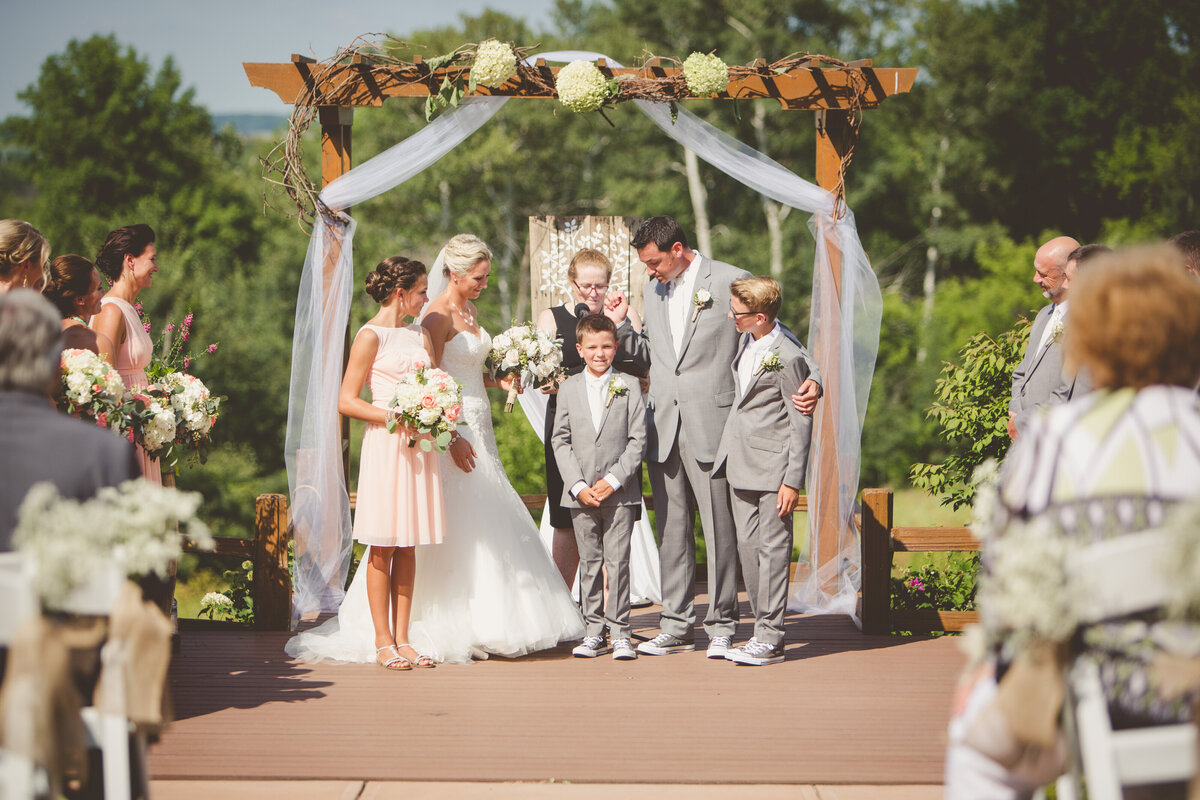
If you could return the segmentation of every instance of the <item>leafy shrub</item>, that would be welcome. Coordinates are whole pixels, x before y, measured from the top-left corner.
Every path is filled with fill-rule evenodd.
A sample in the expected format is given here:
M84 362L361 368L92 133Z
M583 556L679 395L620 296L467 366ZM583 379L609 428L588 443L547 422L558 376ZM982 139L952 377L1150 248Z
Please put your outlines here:
M950 553L944 567L930 562L914 568L904 568L899 575L893 575L890 580L893 608L913 609L935 609L955 611L975 610L976 585L979 569L979 557L977 553L968 554Z

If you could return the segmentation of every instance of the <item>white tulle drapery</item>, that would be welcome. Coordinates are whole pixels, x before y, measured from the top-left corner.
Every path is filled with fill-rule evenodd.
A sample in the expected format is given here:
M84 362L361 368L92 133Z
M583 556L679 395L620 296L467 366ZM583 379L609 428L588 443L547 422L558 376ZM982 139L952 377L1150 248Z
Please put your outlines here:
M838 398L839 407L819 414L813 442L823 441L820 427L836 419L837 475L826 475L820 467L820 451L815 447L807 484L811 553L826 552L816 520L835 515L836 556L795 586L791 606L798 610L854 614L861 564L853 514L859 471L861 429L876 357L882 305L878 282L860 245L852 213L835 220L833 195L680 108L674 122L667 106L638 100L637 105L668 135L714 166L768 198L814 215L811 224L817 242L809 341L825 343L814 355L824 371L827 396ZM348 321L354 223L341 213L315 227L304 270L297 310L288 427L287 456L297 541L296 614L336 608L342 594L351 543L348 502L342 473L336 403L342 368L342 339ZM342 210L394 187L433 164L491 118L508 98L471 98L404 141L332 182L320 195L327 207ZM552 62L608 58L600 53L562 50L538 56ZM837 508L823 508L817 501L822 484L831 480L837 481ZM841 296L828 284L834 275L830 247L840 249Z

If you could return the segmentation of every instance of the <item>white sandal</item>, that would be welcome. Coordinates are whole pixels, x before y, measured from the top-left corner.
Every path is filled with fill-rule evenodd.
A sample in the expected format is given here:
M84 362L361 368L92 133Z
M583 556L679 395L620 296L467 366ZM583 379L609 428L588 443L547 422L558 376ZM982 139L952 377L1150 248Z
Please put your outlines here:
M376 649L376 662L385 669L392 671L407 671L413 669L413 664L411 660L399 654L398 649L398 645L389 645ZM378 657L381 652L392 650L393 657L381 662Z
M417 653L417 657L415 661L409 660L410 664L418 668L433 668L437 666L432 658L426 655L421 654L411 644L407 643L399 643L394 647L410 647Z

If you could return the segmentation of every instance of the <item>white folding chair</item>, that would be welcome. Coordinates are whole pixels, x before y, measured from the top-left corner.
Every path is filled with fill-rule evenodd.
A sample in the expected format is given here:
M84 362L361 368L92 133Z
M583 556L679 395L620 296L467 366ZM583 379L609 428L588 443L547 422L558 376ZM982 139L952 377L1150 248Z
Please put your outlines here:
M37 610L28 561L20 553L0 553L0 647L9 648L18 630ZM37 772L30 757L8 750L0 750L0 797L15 800L24 800L38 794L39 782L43 793L49 789L45 774ZM13 687L11 701L3 721L6 742L32 740L32 732L27 729L33 714L19 704L32 693L20 687Z
M1124 787L1183 781L1190 779L1197 771L1197 737L1195 724L1180 724L1113 730L1096 662L1086 655L1075 659L1066 671L1067 695L1063 712L1065 733L1071 746L1070 771L1057 781L1057 796L1062 800L1073 800L1080 796L1081 778L1086 780L1088 800L1121 800ZM1090 601L1085 622L1089 623L1162 607L1167 599L1168 587L1161 574L1172 556L1174 547L1166 531L1152 530L1094 544L1084 549L1071 568L1075 578L1085 583Z

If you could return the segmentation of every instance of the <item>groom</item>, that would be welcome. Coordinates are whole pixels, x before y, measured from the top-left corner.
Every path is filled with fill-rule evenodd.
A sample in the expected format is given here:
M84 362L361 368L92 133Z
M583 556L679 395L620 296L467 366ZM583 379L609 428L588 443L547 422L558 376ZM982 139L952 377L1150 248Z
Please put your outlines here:
M634 235L632 243L654 283L645 287L643 332L639 335L625 321L628 305L621 294L610 304L609 313L617 324L621 346L638 361L650 363L650 420L646 457L654 499L661 565L663 606L659 635L637 648L646 655L662 655L694 650L695 513L698 508L706 541L709 605L704 625L709 641L707 657L724 659L737 623L737 548L727 480L712 476L714 457L735 395L731 366L739 343L739 335L727 318L731 282L750 276L745 270L704 257L691 249L680 225L669 216L649 218ZM820 392L819 380L808 380L793 399L809 414Z

